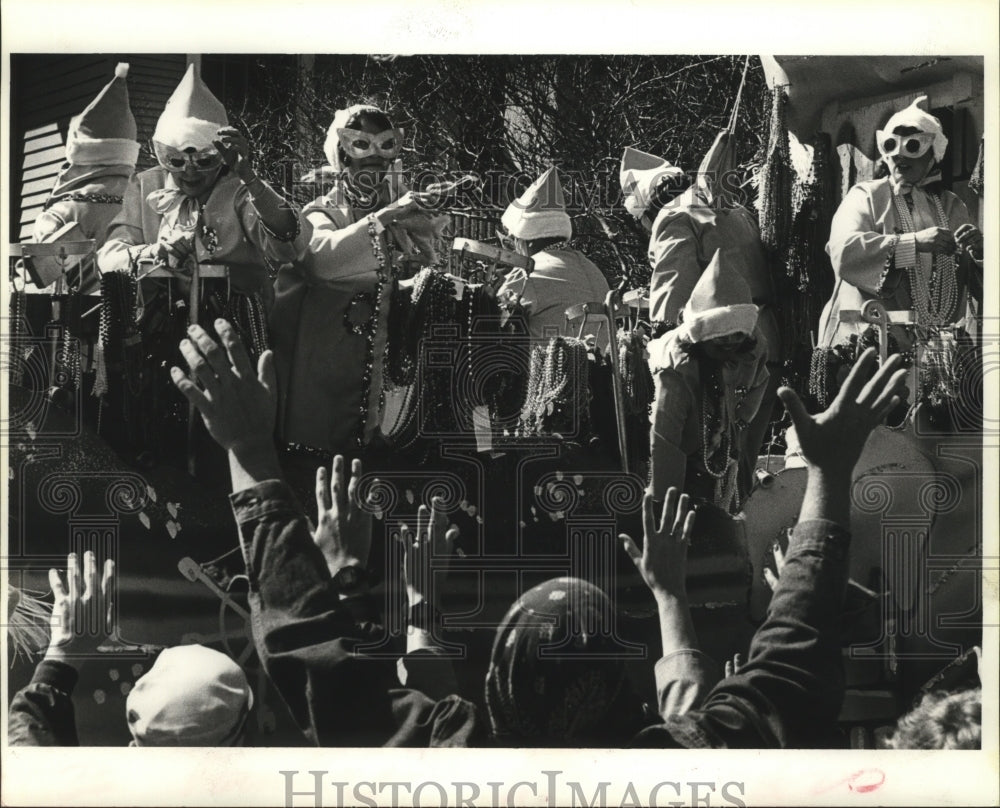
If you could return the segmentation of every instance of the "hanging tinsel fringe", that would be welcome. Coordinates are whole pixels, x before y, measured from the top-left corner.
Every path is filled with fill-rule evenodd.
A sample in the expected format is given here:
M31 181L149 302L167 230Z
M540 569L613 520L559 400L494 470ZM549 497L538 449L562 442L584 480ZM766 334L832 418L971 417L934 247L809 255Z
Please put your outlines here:
M920 394L918 399L933 406L939 406L959 398L960 382L956 370L959 365L957 358L957 345L951 333L935 331L927 336L920 354L919 375Z
M791 199L792 169L789 156L788 133L785 117L786 94L783 87L775 87L773 93L768 144L763 165L761 169L759 215L761 239L765 247L779 254L785 250L791 222Z
M977 161L969 179L968 184L969 188L981 198L984 194L984 140L981 138Z
M94 360L95 378L92 391L92 395L99 398L106 394L108 387L107 372L104 351L104 347L103 340L99 339L96 346Z
M590 425L589 406L589 363L587 343L583 340L566 337L552 337L545 346L536 346L532 354L528 391L519 426L519 434L523 436L560 435L566 437L585 434Z

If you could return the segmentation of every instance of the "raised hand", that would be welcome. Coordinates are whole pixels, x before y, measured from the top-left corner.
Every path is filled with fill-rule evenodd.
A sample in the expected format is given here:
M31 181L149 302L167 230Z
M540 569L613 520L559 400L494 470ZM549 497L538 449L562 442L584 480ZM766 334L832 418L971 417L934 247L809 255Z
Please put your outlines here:
M115 634L112 597L114 584L115 564L112 559L105 560L101 581L97 581L97 566L95 554L91 551L84 552L82 576L76 553L70 553L67 557L66 582L55 568L49 570L49 581L55 598L50 620L50 641L45 658L69 662L74 658L93 654Z
M364 567L367 563L371 545L372 521L371 513L362 507L359 497L359 483L362 473L362 462L358 459L353 460L349 484L344 486L344 458L338 454L333 460L330 472L324 467L318 467L316 475L316 497L318 513L317 527L313 535L313 540L322 553L332 577L344 566L353 565Z
M251 181L255 175L249 156L250 149L248 139L234 127L222 127L217 132L213 144L218 150L226 164L238 177L246 182Z
M453 526L449 528L446 514L439 508L440 502L434 499L430 510L424 505L420 506L417 513L416 532L412 533L403 525L401 538L405 546L404 567L404 580L409 606L413 606L426 598L436 605L440 605L441 593L439 588L433 588L431 560L437 556L440 560L439 569L446 570L450 562L452 551L459 535L458 529Z
M909 394L904 383L908 371L902 365L902 357L897 354L891 357L873 374L877 361L875 348L868 348L858 359L831 405L824 411L814 416L810 415L796 393L790 387L782 387L777 392L789 413L796 431L803 456L811 468L850 475L871 432Z
M980 262L983 258L984 237L981 230L973 224L966 223L959 226L954 232L954 238L956 245L959 250L970 252L973 258Z
M644 534L644 544L641 552L627 534L620 534L620 539L643 579L658 601L665 599L686 600L686 590L685 586L687 553L695 518L688 495L680 493L677 488L672 487L667 490L659 524L655 524L653 498L648 492L644 497L642 505Z
M187 338L180 343L180 349L189 367L190 377L177 367L171 369L172 379L180 391L200 412L209 434L224 449L234 452L273 446L273 433L276 414L276 381L272 351L262 353L255 371L235 330L229 322L220 319L215 321L215 330L222 342L221 346L199 325L189 326Z

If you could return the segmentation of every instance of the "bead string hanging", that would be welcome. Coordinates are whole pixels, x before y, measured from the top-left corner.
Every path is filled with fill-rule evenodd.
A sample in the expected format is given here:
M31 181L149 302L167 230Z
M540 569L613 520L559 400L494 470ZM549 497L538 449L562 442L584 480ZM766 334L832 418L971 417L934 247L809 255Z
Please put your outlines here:
M723 388L720 368L712 367L703 374L702 409L702 459L706 472L716 480L715 491L715 504L722 508L739 507L739 499L736 483L737 472L736 433L747 426L746 422L741 420L733 422L727 408L726 394ZM734 411L739 411L747 394L747 388L741 386L736 388L737 399Z
M258 294L247 295L236 293L230 295L226 302L222 316L233 325L248 351L251 361L255 362L269 346L266 315L262 300Z
M123 202L123 196L101 193L86 193L76 192L57 196L50 197L43 206L43 210L47 210L54 205L63 201L78 202L94 204L110 204L121 205Z
M982 198L984 195L984 139L981 138L977 160L968 181L969 188L978 196Z
M23 287L12 289L9 304L10 323L9 362L9 382L13 385L19 385L23 384L24 364L21 360L21 353L24 349L22 338L26 333L26 302L27 296Z
M771 93L772 102L766 151L760 173L759 221L761 240L765 247L780 255L785 252L791 221L791 206L790 194L792 179L792 169L789 152L788 130L785 115L787 96L783 86L776 86Z
M358 448L363 448L365 432L369 413L373 372L375 360L375 339L378 327L384 286L390 277L392 269L385 252L383 235L378 232L374 213L367 216L367 232L370 240L372 253L377 263L377 280L373 294L374 300L368 326L365 333L365 367L362 380L362 399L358 409L359 429L356 439ZM378 410L380 414L384 407L385 393L384 388L379 391Z
M929 277L925 277L919 261L907 269L911 295L917 315L917 324L923 326L937 326L948 325L958 299L958 287L953 256L943 255L933 255ZM915 227L909 207L899 194L894 193L893 198L895 210L905 233L915 233ZM938 227L948 228L948 221L938 194L931 194Z
M126 424L130 423L133 408L140 392L142 373L142 352L141 337L136 326L134 308L138 282L126 273L111 272L101 275L101 307L99 333L100 352L105 368L120 368L125 389L122 399L122 417ZM94 394L101 397L106 390L106 384L102 390L95 384Z
M566 435L574 432L585 433L589 425L589 367L588 348L585 341L574 338L560 336L551 338L546 346L536 346L532 354L529 387L519 426L518 434L526 437L548 435Z
M631 415L648 417L650 406L654 399L654 383L646 358L646 339L644 331L639 327L629 332L623 330L618 332L619 366L621 370L623 391L627 410Z

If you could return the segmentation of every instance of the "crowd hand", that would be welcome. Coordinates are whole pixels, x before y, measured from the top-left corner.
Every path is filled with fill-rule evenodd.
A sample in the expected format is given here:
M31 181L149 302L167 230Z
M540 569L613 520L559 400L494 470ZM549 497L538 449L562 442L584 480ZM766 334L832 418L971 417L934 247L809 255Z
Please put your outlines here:
M954 240L959 251L968 251L975 260L979 261L983 260L984 239L982 231L974 225L969 223L966 223L959 226L954 233Z
M915 245L918 252L938 254L950 254L954 252L956 247L956 239L948 228L930 227L915 233Z
M798 395L790 387L782 387L777 392L790 416L800 443L801 452L810 467L850 475L859 458L870 433L909 394L904 384L907 373L899 354L892 355L872 376L877 361L875 348L868 348L857 360L832 404L824 411L814 416L809 415Z
M245 136L233 127L222 127L217 132L213 144L219 152L227 166L244 182L248 182L253 179L255 175L249 155L250 151L249 142Z
M50 641L45 658L73 663L72 658L95 654L99 647L115 635L112 598L114 582L115 564L112 559L105 560L101 581L97 581L97 564L94 552L88 550L84 553L82 576L76 553L70 553L67 557L66 582L55 568L49 570L49 579L54 598L50 622Z
M641 552L627 534L619 534L620 539L643 579L659 603L665 600L686 600L685 588L687 553L693 529L695 514L687 494L680 494L677 488L671 487L667 492L659 524L655 524L652 495L646 493L642 502L644 537L644 544Z
M261 355L255 371L243 345L231 324L220 318L215 323L215 330L222 342L221 346L199 324L188 327L188 337L180 342L180 349L189 368L189 376L177 367L170 368L173 382L189 402L198 409L210 435L225 450L236 453L266 450L273 451L273 435L276 413L276 379L272 352L268 350Z
M362 474L362 462L358 459L353 460L349 484L344 485L344 458L340 455L335 455L330 472L323 466L318 468L316 474L316 496L318 516L318 525L312 536L314 542L322 553L332 576L345 566L356 565L363 567L367 564L371 546L372 520L371 512L363 507L360 501L359 487Z
M434 499L430 510L424 504L418 508L415 534L405 525L401 526L401 540L404 546L404 583L410 607L427 598L435 605L440 605L440 588L433 589L432 558L439 558L438 570L446 571L450 563L453 550L459 536L458 528L448 524L447 514L440 508L441 501Z
M744 664L744 659L742 653L735 653L731 660L727 660L724 664L724 674L726 678L733 676L739 673Z

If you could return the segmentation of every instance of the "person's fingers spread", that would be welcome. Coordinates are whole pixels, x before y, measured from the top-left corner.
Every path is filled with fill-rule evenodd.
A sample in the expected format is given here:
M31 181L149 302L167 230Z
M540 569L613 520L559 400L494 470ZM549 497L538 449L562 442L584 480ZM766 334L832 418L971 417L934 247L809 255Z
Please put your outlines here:
M359 497L360 474L359 461L355 460L352 468L352 472L347 489L347 498L350 508L354 511L360 509L361 505Z
M727 660L724 664L724 677L728 678L734 675L733 664L731 661Z
M892 354L864 386L858 395L856 400L858 404L864 407L868 407L886 385L886 381L902 364L902 357L898 354Z
M869 379L877 356L875 348L869 346L861 355L855 363L848 375L838 395L837 400L844 400L853 401L857 400L859 392Z
M905 383L910 371L906 368L898 368L892 375L883 385L879 390L874 402L871 406L876 410L884 406L885 402L894 396L900 394L905 388Z
M318 512L320 515L331 507L328 474L327 470L325 466L321 466L316 469L315 486L315 494Z
M48 574L49 578L49 584L56 600L67 598L67 592L60 575L59 571L51 567Z
M203 413L211 408L211 403L202 391L177 367L173 367L170 372L174 384L190 403Z
M776 589L778 582L778 578L774 574L769 568L765 568L763 574L765 581L772 592Z
M626 534L619 534L619 538L625 550L637 567L641 564L642 558L642 553L638 548L632 538Z
M236 369L238 375L244 379L252 378L253 368L246 350L235 329L227 320L220 318L215 321L215 329L221 340L226 350L230 364Z

